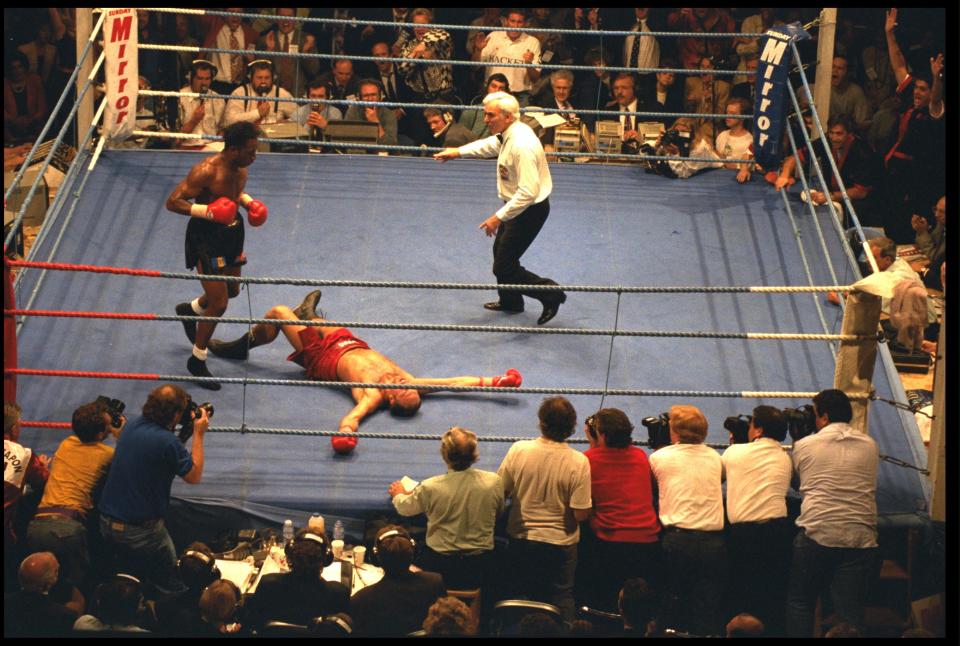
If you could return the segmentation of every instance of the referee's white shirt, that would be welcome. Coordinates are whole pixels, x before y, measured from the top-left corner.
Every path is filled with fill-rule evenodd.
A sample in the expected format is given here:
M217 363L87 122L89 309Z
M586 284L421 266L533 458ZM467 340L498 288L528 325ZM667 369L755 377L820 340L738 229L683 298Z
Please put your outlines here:
M497 185L499 196L506 203L495 214L502 221L513 219L530 206L542 202L548 198L552 190L552 180L541 142L530 127L519 121L514 121L502 133L502 143L499 136L493 136L475 141L458 148L461 157L490 157L497 153Z

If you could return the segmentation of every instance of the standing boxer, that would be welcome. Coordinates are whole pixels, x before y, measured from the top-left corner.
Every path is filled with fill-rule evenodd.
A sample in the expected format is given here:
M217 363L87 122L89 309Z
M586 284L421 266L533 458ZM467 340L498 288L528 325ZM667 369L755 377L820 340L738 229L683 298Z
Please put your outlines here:
M224 132L224 149L193 167L187 177L173 190L166 203L167 210L191 217L186 232L186 268L195 268L202 275L239 276L246 259L243 252L244 225L237 213L237 201L246 208L251 226L260 226L267 220L268 207L244 192L247 176L247 167L255 161L259 132L255 124L240 121L226 128ZM197 316L220 317L226 311L228 299L239 295L239 284L213 280L202 280L203 294L192 302L176 305L176 313L181 316ZM216 323L183 322L187 336L194 346L186 367L193 376L212 377L206 365L208 342L216 327ZM216 382L201 382L200 387L218 391L222 386Z

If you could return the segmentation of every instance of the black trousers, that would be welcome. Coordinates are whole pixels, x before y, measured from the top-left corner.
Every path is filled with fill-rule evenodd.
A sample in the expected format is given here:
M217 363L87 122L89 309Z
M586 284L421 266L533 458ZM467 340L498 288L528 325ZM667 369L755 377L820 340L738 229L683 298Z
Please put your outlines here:
M493 247L494 262L493 271L499 284L556 285L552 279L541 277L520 265L520 258L533 242L549 216L549 198L540 203L532 205L517 217L502 223L498 228ZM499 300L504 309L523 310L523 295L540 301L545 304L560 300L560 292L534 291L511 291L499 290Z
M748 612L761 619L765 626L765 635L772 637L785 637L786 594L793 540L797 527L785 517L761 523L736 523L728 526L726 542L730 560L730 575L726 616L731 617L742 612Z

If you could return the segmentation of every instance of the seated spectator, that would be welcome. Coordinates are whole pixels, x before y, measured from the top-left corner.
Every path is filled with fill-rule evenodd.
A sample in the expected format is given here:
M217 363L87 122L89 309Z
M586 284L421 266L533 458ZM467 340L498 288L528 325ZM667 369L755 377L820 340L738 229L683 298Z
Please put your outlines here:
M658 634L658 618L660 602L660 597L654 593L647 581L641 578L632 578L625 581L618 597L618 607L623 623L623 637L652 637Z
M506 496L512 499L506 530L510 540L508 553L510 580L516 594L558 606L567 621L575 618L575 605L572 593L577 562L577 546L580 536L578 523L588 519L592 505L590 493L590 467L588 459L565 442L575 431L576 411L565 397L550 397L543 400L538 412L540 435L537 439L518 441L510 447L498 470L503 482Z
M848 196L862 226L877 226L882 224L882 205L878 203L879 191L882 181L882 161L866 142L854 134L852 120L844 115L831 115L827 134L832 153ZM838 213L842 213L842 196L837 178L827 167L824 171L830 178L831 188L828 198L835 203ZM810 198L814 204L821 205L826 203L828 195L820 191L810 190Z
M400 49L399 57L405 60L397 65L399 74L407 88L410 100L417 103L442 102L459 105L460 101L455 95L452 64L427 64L415 62L421 60L450 60L453 52L453 43L450 33L445 30L427 27L433 20L432 10L418 7L411 12L411 22L415 25L413 29L414 38L406 41ZM429 134L424 125L421 108L405 108L414 130L407 133L416 145L429 142Z
M401 81L396 64L391 61L376 61L370 75L373 79L378 79L383 90L383 101L392 103L408 101L410 97L407 85ZM402 138L406 135L405 145L413 145L413 139L409 135L409 126L405 121L406 111L402 108L393 106L392 110L398 122L398 137ZM386 42L376 42L371 49L371 56L381 59L391 57L390 48Z
M145 608L145 601L142 593L140 581L126 574L117 574L96 589L93 613L79 616L73 627L75 631L90 631L124 633L137 633L150 632L138 625Z
M167 129L165 125L166 120L165 115L166 104L158 97L152 97L138 94L135 119L135 129L148 132L165 132ZM171 140L157 138L146 135L134 135L116 145L116 147L136 149L141 148L168 148L172 146ZM139 90L152 90L148 77L140 75L138 79Z
M426 108L422 113L427 125L433 134L434 140L430 145L441 147L458 147L476 140L476 136L469 130L454 120L451 112L434 108Z
M200 47L200 41L194 36L195 17L177 13L174 17L174 34L172 44L183 47ZM178 85L190 81L191 69L197 54L189 51L179 51L174 53L175 61L175 77ZM217 72L213 64L207 61L212 71L211 84Z
M179 132L187 134L198 134L208 136L220 135L224 126L224 118L226 103L224 99L180 96L178 100ZM189 69L189 85L180 89L181 93L194 92L202 95L209 91L217 70L209 61L198 59L192 62ZM178 147L185 148L201 147L213 143L212 140L182 140Z
M521 619L518 626L518 637L553 637L562 636L564 632L563 626L551 615L540 612L531 612Z
M776 10L772 8L759 8L758 13L746 17L741 24L740 33L751 33L760 35L765 34L773 25L782 24L782 20L776 17ZM756 63L759 56L759 46L760 38L736 37L734 41L735 50L740 60L737 70L741 71L748 70L748 61L752 60ZM734 78L734 86L744 82L755 83L755 76L742 75Z
M79 407L73 412L72 423L73 435L63 440L54 455L49 477L35 517L28 526L26 536L31 550L36 552L49 551L56 554L63 578L86 590L91 561L87 521L94 504L94 496L102 484L114 455L114 449L103 442L108 436L119 437L126 420L122 415L114 421L103 403L92 402Z
M705 56L700 59L699 67L702 71L702 75L688 75L685 84L685 111L690 113L707 114L724 114L730 95L731 85L727 80L717 79L710 72L715 66L712 58ZM702 140L706 141L715 147L715 138L718 130L716 120L711 117L695 118L684 118L691 123L695 142Z
M209 547L201 542L193 542L181 554L177 564L178 574L187 589L179 594L162 600L157 603L156 610L159 630L171 636L191 634L200 631L203 627L198 604L201 596L206 587L219 580L221 575L216 565L215 556Z
M366 121L378 124L379 135L376 143L384 145L397 145L397 121L392 110L385 107L351 105L347 110L344 118L348 121ZM359 100L367 102L380 102L382 98L382 93L378 82L371 79L365 79L359 82Z
M211 49L254 50L257 42L257 34L249 25L246 20L238 16L225 17L205 15L200 17L200 25L205 34L201 51ZM221 52L210 52L208 57L217 69L212 87L217 94L229 95L238 87L246 82L247 65L253 61L253 55L236 54ZM224 11L235 14L244 13L244 8L226 8Z
M475 134L477 139L492 136L483 118L483 108L475 110L463 110L459 119L459 123ZM500 91L509 93L510 90L507 78L502 74L498 73L490 76L487 80L485 88L485 92L473 98L469 105L475 105L482 106L483 99L489 94Z
M322 569L332 562L332 550L325 536L306 530L300 530L286 549L286 556L291 572L267 574L262 578L254 595L248 599L246 605L247 617L253 627L261 627L270 621L277 620L300 625L308 625L312 618L343 612L349 612L349 590L341 582L330 582L322 579Z
M938 200L934 209L936 224L931 232L929 221L926 217L914 214L911 219L911 225L916 234L915 244L930 262L924 274L923 279L925 285L931 289L943 290L940 274L940 268L945 260L946 235L945 230L945 195Z
M57 68L57 49L51 44L52 36L52 31L50 23L43 21L36 23L33 40L19 46L17 50L25 55L28 61L28 73L39 76L44 86L47 86L50 80L52 71Z
M21 591L4 596L4 637L36 637L68 635L83 607L82 601L66 605L54 591L58 583L59 565L54 555L49 552L32 553L16 569Z
M20 51L10 54L6 61L4 83L4 143L9 146L24 143L32 143L37 137L48 116L46 97L42 81L38 75L29 73L27 57Z
M420 629L431 607L436 600L448 594L441 575L431 572L411 572L415 545L406 530L396 525L387 525L378 532L371 555L375 557L384 571L384 578L376 584L361 589L351 600L351 615L355 622L357 635L367 637L400 637Z
M870 129L872 114L866 97L861 87L849 79L849 63L845 56L836 55L833 60L831 76L831 88L829 113L831 118L842 115L850 118L857 134L864 134Z
M641 81L639 98L642 111L655 112L680 113L685 110L683 83L676 83L676 75L671 72L659 72L652 75L648 75ZM652 121L658 121L663 124L664 128L669 128L675 121L675 117L643 117L643 120ZM663 68L677 68L677 62L671 59L664 59L662 64Z
M427 517L426 545L417 564L423 569L441 574L447 587L455 589L470 589L482 586L485 570L490 569L494 543L494 528L497 517L504 509L503 485L498 474L471 467L479 458L479 449L476 435L467 429L453 427L444 434L441 440L441 455L448 468L448 473L426 479L411 492L405 490L399 481L392 483L389 490L395 508L403 517L424 513Z
M639 150L640 143L638 130L639 116L627 113L638 111L639 105L636 95L636 77L628 73L621 73L616 76L612 86L613 96L621 113L619 117L622 133L622 141L621 152L628 154L636 154Z
M750 120L728 118L724 121L728 129L723 131L717 136L716 145L716 154L723 159L752 159L753 134L748 130ZM751 180L753 163L737 162L726 162L722 167L737 171L736 180L741 183ZM731 99L726 108L726 113L730 115L746 115L751 113L751 105L744 99Z
M824 634L824 638L863 638L863 634L856 625L846 622L842 622L833 626Z
M337 121L343 118L342 112L332 104L323 102L329 98L329 87L319 79L315 79L309 83L307 98L318 101L318 103L301 105L297 110L295 118L299 124L310 127L310 138L314 140L323 140L325 130L330 121Z
M317 54L314 36L302 30L303 23L290 19L296 16L296 8L276 8L277 20L260 38L259 49L272 52ZM279 85L287 89L296 96L302 96L308 83L320 73L320 59L310 57L290 56L277 56L271 58L275 67Z
M747 613L740 613L732 618L726 625L726 638L760 638L765 636L765 628L763 623L756 617Z
M756 74L747 76L745 80L732 85L730 94L731 98L742 98L747 100L752 109L755 102L756 80ZM749 56L743 63L744 69L752 72L756 72L759 62L759 56L755 54Z
M664 627L678 628L702 636L720 634L723 626L720 612L727 575L727 552L723 536L724 518L722 487L722 463L718 453L704 444L709 426L703 413L693 405L672 406L669 412L670 445L659 449L650 456L650 464L658 485L660 520L664 528L661 541L664 558L663 570L668 592L667 609L664 615Z
M339 100L359 100L359 79L354 74L353 63L347 59L338 59L334 63L331 71L322 74L319 78L327 85L330 92L330 99ZM347 110L346 106L340 106L341 111Z
M612 611L617 607L617 596L626 579L642 577L648 581L657 581L660 556L659 536L660 526L653 504L652 476L646 453L631 443L633 427L628 417L620 409L606 408L587 418L584 429L591 447L584 453L590 463L593 510L589 520L590 532L586 533L580 545L578 577L579 601L599 610Z
M230 96L241 97L228 100L226 110L224 126L228 126L240 121L246 121L258 124L271 124L290 120L297 109L297 104L290 102L257 100L257 97L267 97L287 99L294 98L286 89L276 84L275 70L271 61L264 59L258 59L249 65L249 82L242 85L232 92Z
M894 287L894 295L890 298L883 298L881 302L881 312L891 317L881 322L890 337L896 336L897 342L907 350L920 348L924 336L923 329L937 322L940 309L935 300L927 294L920 277L905 260L897 256L895 242L889 238L879 237L868 241L879 270L891 273L896 279L897 283ZM917 304L910 306L904 299L908 297L903 291L912 286L917 293ZM938 329L929 329L926 334L928 340L935 340Z
M225 579L220 579L212 583L202 591L198 606L203 628L197 634L217 637L226 634L235 634L241 632L242 626L238 620L238 613L241 607L242 593L234 583Z
M476 634L477 626L470 608L461 600L451 596L438 598L429 609L427 617L424 621L422 627L428 637L453 637L472 636Z
M10 584L20 562L21 551L18 542L19 536L23 534L23 529L34 513L32 509L40 499L41 492L49 476L49 456L36 454L33 450L19 443L20 431L21 407L14 402L4 403L4 453L5 457L4 480L3 540L4 554L5 590L13 588Z
M575 76L569 70L557 70L550 75L548 92L539 95L534 99L534 104L543 107L566 111L559 114L570 124L579 124L580 120L571 101ZM542 143L546 146L552 146L554 142L556 127L545 128L540 137Z

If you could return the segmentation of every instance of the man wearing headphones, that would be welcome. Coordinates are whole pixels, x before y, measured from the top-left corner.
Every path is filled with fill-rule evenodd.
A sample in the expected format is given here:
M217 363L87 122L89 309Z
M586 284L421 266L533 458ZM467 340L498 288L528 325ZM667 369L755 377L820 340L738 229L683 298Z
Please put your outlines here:
M423 116L435 139L440 141L432 143L443 147L458 147L476 140L476 135L464 126L454 120L450 112L435 108L428 108L423 111Z
M306 529L300 531L284 550L291 572L267 574L260 580L255 594L246 601L247 622L255 628L264 626L268 622L277 620L299 625L308 625L313 618L349 611L349 590L343 583L326 581L321 578L321 571L333 561L332 549L326 537Z
M370 554L372 560L384 569L384 578L376 584L361 589L351 600L351 615L354 619L357 635L367 637L401 637L420 629L432 605L438 598L446 596L447 592L441 575L433 572L411 571L416 543L403 528L397 525L387 525L379 531Z
M178 98L179 132L186 134L219 135L222 131L226 101L217 98L193 97L182 96ZM203 59L197 59L192 62L189 75L190 84L180 89L182 93L191 92L203 95L210 91L211 84L218 70L212 63ZM211 140L181 140L177 147L188 149L199 148L212 144Z
M188 589L175 596L161 600L156 606L158 630L172 636L180 636L196 632L202 623L198 605L201 595L208 586L221 579L221 573L216 564L215 556L209 547L201 542L193 542L181 554L177 564L178 575Z
M258 125L277 123L290 120L296 111L297 103L262 99L269 97L276 99L292 99L290 92L279 86L273 62L266 59L258 59L248 64L248 78L246 83L234 90L231 94L234 98L228 101L226 111L225 124L230 125L240 121L251 122Z

